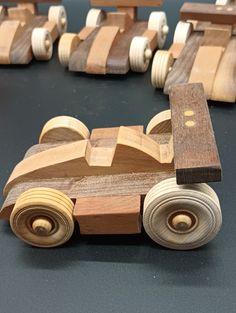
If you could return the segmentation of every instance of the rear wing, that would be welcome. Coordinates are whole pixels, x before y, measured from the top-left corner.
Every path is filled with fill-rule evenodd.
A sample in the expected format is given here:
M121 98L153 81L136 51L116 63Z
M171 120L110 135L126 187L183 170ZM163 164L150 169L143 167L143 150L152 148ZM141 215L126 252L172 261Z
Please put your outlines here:
M159 6L163 4L164 0L90 0L91 6L101 6L106 7L104 6L121 7L138 7Z
M213 129L204 90L202 84L198 83L196 84L186 84L173 86L170 91L171 116L174 147L174 161L177 180L177 184L186 184L207 182L220 181L221 179L221 166Z
M184 3L180 11L180 16L181 20L185 21L188 20L207 21L216 24L223 24L232 25L236 24L236 5L221 5L221 6L213 4L197 3L191 3L188 2Z

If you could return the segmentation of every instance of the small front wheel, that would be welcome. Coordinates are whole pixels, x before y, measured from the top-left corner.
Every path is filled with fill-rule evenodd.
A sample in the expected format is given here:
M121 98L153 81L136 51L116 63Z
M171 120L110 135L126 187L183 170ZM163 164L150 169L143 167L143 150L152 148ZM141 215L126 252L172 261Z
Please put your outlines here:
M168 27L166 14L163 12L152 12L150 15L148 23L148 28L149 30L153 30L157 32L157 38L158 48L162 49L165 43L167 36L169 32L169 27Z
M32 49L34 55L37 60L41 60L46 61L51 59L53 51L53 45L52 38L48 30L44 28L35 28L32 33L31 39Z
M222 215L219 200L216 194L212 188L206 184L177 185L176 178L171 178L163 181L153 187L146 196L144 204L143 223L145 229L148 235L157 243L168 248L180 250L194 249L206 244L214 238L220 229L222 222Z
M58 55L60 63L65 67L66 67L69 65L69 61L72 54L76 49L78 46L80 42L80 40L77 34L69 33L64 33L60 39L58 47Z
M146 72L150 63L150 61L152 57L152 52L149 46L149 42L148 38L139 36L135 37L134 37L131 43L129 55L130 65L131 70L135 72Z
M61 245L68 241L72 235L74 230L74 222L72 214L74 205L70 198L61 192L50 188L32 188L20 195L16 202L10 217L10 223L12 231L22 240L33 246L48 248Z
M90 9L87 15L86 22L86 27L99 27L105 18L105 12L99 9Z
M173 56L169 51L159 50L158 50L155 55L153 61L152 67L151 78L152 84L154 88L164 88L168 73L170 72L172 65L174 61Z
M64 7L65 6L51 6L49 9L48 15L48 19L50 22L54 22L56 24L58 32L60 36L64 33L66 32L68 24L66 11Z

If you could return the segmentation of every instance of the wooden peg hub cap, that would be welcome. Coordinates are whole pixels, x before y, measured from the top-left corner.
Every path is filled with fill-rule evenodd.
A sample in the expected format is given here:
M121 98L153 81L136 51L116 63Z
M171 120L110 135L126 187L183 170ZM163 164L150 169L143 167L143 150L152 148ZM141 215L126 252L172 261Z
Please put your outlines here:
M47 218L38 218L34 220L32 224L32 228L35 234L42 236L49 235L53 228L52 222Z
M173 213L168 217L167 222L167 224L170 229L175 232L182 233L187 233L193 231L197 225L197 217L191 212L192 213L185 211L178 211Z

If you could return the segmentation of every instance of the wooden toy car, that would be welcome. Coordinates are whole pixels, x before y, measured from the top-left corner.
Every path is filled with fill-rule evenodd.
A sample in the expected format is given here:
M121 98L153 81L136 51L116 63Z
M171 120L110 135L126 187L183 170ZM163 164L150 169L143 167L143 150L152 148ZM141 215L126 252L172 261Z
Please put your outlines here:
M67 19L66 12L63 6L51 6L49 9L48 16L37 14L37 3L44 3L48 0L30 0L27 2L23 2L19 0L8 2L15 2L18 4L13 7L8 7L0 6L0 64L29 64L34 56L38 60L47 60L51 59L53 51L53 42L67 30ZM57 0L53 0L53 2L57 2Z
M14 169L4 189L5 201L0 212L0 218L10 219L11 228L18 237L32 245L42 247L54 247L62 244L70 238L74 230L74 221L78 221L81 235L110 234L131 234L140 233L142 223L148 235L156 242L166 247L176 249L191 249L204 245L212 239L220 229L222 217L219 200L215 192L205 182L219 181L221 177L221 167L204 91L201 84L175 85L170 94L171 109L160 113L153 118L148 125L145 134L142 126L95 129L91 133L81 121L70 117L56 117L46 123L40 136L39 144L29 149L24 158Z
M236 29L234 25L236 24L236 5L221 5L198 3L185 3L180 10L181 21L177 24L172 45L168 51L158 51L154 58L152 69L152 83L154 87L163 88L165 93L169 92L171 86L175 84L186 83L202 82L208 99L227 102L235 102L236 98L236 84L235 80L236 62L235 52L236 46Z
M90 0L92 6L117 6L117 12L108 12L98 9L91 9L88 13L86 20L86 25L78 34L66 33L60 39L58 51L60 63L71 71L95 74L124 74L131 70L137 72L145 72L148 68L153 51L158 47L160 48L164 45L168 31L167 20L164 12L152 12L147 22L137 20L137 7L142 6L159 6L164 0Z

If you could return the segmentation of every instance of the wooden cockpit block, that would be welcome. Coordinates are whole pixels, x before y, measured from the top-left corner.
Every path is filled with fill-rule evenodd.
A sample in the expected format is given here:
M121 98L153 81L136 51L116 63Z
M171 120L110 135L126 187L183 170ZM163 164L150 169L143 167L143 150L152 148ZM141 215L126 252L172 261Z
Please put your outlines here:
M184 184L217 181L221 181L221 166L210 117L207 102L204 93L203 84L183 84L171 87L170 98L172 117L172 125L174 144L174 159L177 181L178 184Z
M85 235L106 234L135 234L141 232L141 216L140 212L141 206L141 196L137 195L137 196L90 197L88 198L77 198L73 214L75 218L79 223L80 227L80 233Z
M217 6L214 4L195 3L191 3L185 2L180 11L180 14L181 20L187 21L188 20L207 21L212 23L221 24L225 24L232 25L236 24L236 6L234 5L229 5Z
M144 7L151 6L158 6L162 5L163 1L164 0L90 0L91 6L106 6L129 7L137 7L146 6Z

